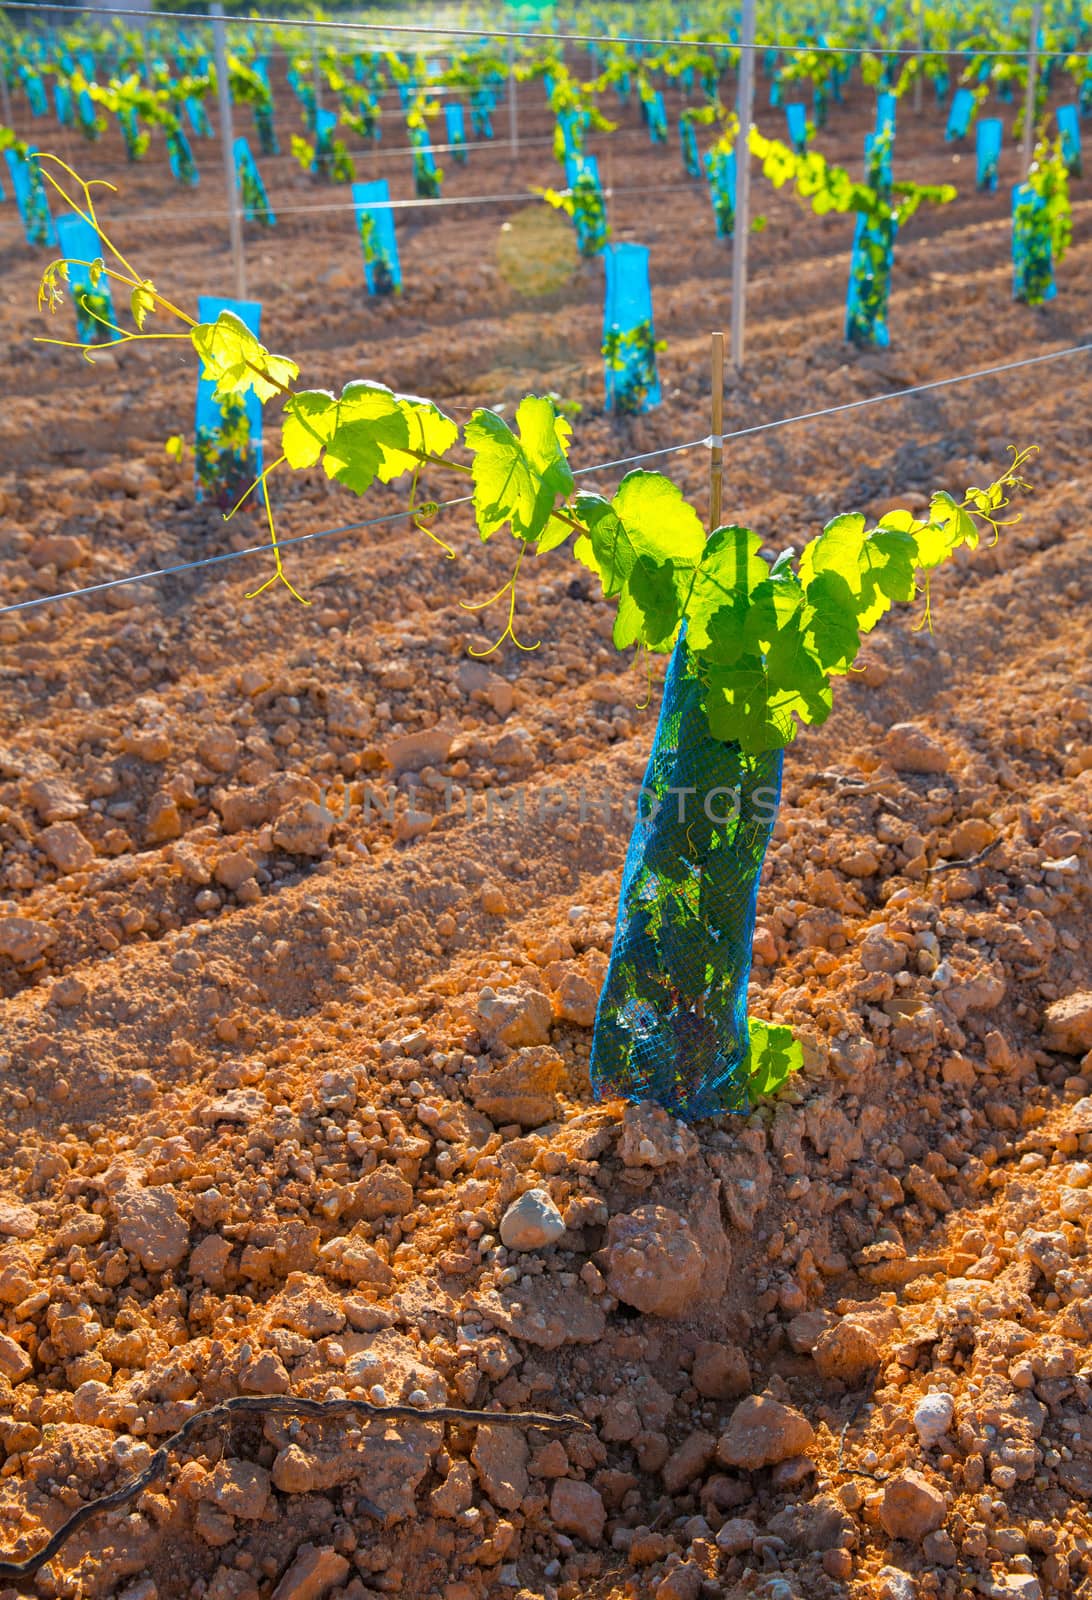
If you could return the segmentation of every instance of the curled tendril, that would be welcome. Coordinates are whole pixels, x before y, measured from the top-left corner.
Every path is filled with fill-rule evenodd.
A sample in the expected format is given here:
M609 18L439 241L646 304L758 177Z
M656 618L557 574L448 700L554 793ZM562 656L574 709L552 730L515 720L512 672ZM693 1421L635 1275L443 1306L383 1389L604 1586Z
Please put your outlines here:
M540 648L541 640L532 645L526 645L519 640L514 630L518 577L527 548L525 544L520 550L512 575L494 595L481 602L458 602L463 609L469 611L481 611L487 609L508 594L509 598L508 616L505 629L492 645L483 650L477 650L470 646L468 653L479 660L492 654L509 638L518 650L530 653Z
M277 582L282 582L293 596L301 605L309 606L312 602L303 598L295 588L284 572L280 548L275 529L267 483L268 474L264 473L259 480L261 488L275 561L275 572L256 589L245 594L247 599L256 598Z
M441 538L428 524L439 515L440 507L436 501L427 501L410 507L410 518L412 525L441 549L449 560L456 560L456 552L453 547Z
M646 682L644 697L635 703L635 709L642 711L647 709L651 702L652 692L652 652L648 647L644 647ZM642 647L639 646L635 660L635 665L640 663Z

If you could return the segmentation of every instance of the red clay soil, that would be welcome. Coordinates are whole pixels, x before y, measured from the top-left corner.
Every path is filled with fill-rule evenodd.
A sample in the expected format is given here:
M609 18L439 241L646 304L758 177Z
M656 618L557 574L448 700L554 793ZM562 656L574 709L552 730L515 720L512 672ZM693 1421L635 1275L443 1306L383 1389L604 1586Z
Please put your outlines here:
M687 1131L650 1109L593 1103L588 1082L590 1024L610 945L630 795L644 771L658 698L610 647L610 610L564 551L531 565L520 592L521 636L539 649L470 661L504 621L460 608L504 582L512 546L480 543L462 509L440 520L456 562L403 522L295 548L287 561L309 609L279 588L252 602L267 554L0 616L0 980L5 998L0 1057L0 1555L26 1557L85 1500L119 1486L187 1416L233 1393L368 1398L579 1414L588 1430L255 1418L197 1436L139 1500L84 1526L31 1587L38 1596L172 1600L332 1597L851 1600L1088 1594L1092 1481L1092 999L1087 954L1090 735L1086 357L732 442L726 449L725 516L797 549L836 510L924 505L930 489L988 481L1011 443L1041 446L1023 522L934 583L935 634L889 617L824 729L802 735L787 754L785 798L762 888L751 1009L794 1025L806 1043L806 1069L772 1104ZM279 226L248 234L249 285L269 340L320 386L368 375L467 412L549 390L581 404L572 453L578 467L704 436L709 430L708 331L727 321L730 245L716 242L707 192L683 178L678 149L651 150L632 107L599 149L616 236L649 243L665 403L648 417L619 423L602 412L600 267L586 264L544 296L524 297L497 267L524 203L397 213L405 294L368 304L344 190L312 188L287 159L263 164ZM4 604L260 543L259 518L224 527L162 445L192 427L193 364L173 346L131 346L98 368L39 344L33 293L44 255L22 244L10 205L4 213L0 533ZM1092 250L1076 185L1076 242L1047 309L1011 301L1007 145L1000 192L921 212L897 244L889 352L859 353L841 342L851 221L815 218L756 178L747 366L726 397L726 431L1080 343L1092 321ZM195 140L201 189L174 189L160 148L129 170L114 131L78 164L119 181L118 239L176 302L231 289L216 147ZM540 89L525 88L520 158L498 147L449 170L444 195L520 194L554 180ZM357 502L311 472L274 491L283 535L304 534L398 508L392 491ZM898 175L968 185L973 160L943 142L943 113L901 108ZM390 111L384 145L357 165L409 198L411 166ZM859 95L821 140L833 158L856 162L871 109ZM708 456L698 447L664 461L704 511ZM431 473L422 489L440 499L462 487Z

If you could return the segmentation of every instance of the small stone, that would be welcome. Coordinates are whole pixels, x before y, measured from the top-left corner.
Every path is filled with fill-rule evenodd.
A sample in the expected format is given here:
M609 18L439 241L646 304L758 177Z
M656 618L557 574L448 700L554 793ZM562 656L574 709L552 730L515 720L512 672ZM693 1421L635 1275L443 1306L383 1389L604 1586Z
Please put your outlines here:
M506 1247L517 1250L536 1250L554 1243L565 1232L565 1224L560 1212L547 1191L539 1187L527 1191L508 1207L500 1223L500 1238Z
M929 1533L941 1527L945 1519L947 1507L944 1497L921 1473L909 1470L888 1481L883 1490L879 1511L881 1524L890 1537L918 1543Z
M702 1251L684 1219L678 1213L663 1206L645 1205L628 1214L614 1215L608 1223L606 1249L609 1291L618 1299L650 1315L680 1317L701 1294L706 1263Z
M228 851L216 860L213 870L213 876L216 882L234 892L256 875L256 864L245 850Z
M820 1310L801 1312L790 1321L786 1330L790 1346L794 1352L802 1354L812 1353L820 1337L831 1325L830 1313Z
M178 838L182 831L182 821L179 809L175 801L166 792L158 791L150 799L145 826L145 839L149 844L161 843Z
M73 821L59 821L44 829L38 836L38 842L50 861L60 874L69 874L87 867L94 859L94 849Z
M354 1187L352 1208L355 1215L369 1221L389 1216L401 1217L407 1215L414 1205L414 1190L395 1166L385 1162L361 1179Z
M468 1081L468 1091L474 1107L499 1125L517 1123L524 1128L534 1128L554 1119L559 1111L557 1092L565 1077L564 1062L559 1053L549 1045L518 1049L498 1066L474 1072Z
M50 999L53 1004L66 1009L79 1005L88 997L89 989L85 982L74 974L68 973L54 984L50 994Z
M717 1448L717 1458L721 1465L741 1468L751 1471L806 1453L814 1441L814 1431L809 1421L802 1413L765 1395L747 1397L735 1408L726 1431L721 1435Z
M55 940L56 934L48 924L32 919L18 916L0 917L0 956L6 956L19 965L27 964L38 959Z
M582 1028L589 1028L594 1025L599 1001L599 992L585 975L570 970L563 978L556 992L555 1003L556 1015L559 1021L566 1022Z
M483 1037L512 1048L546 1045L549 1041L553 1012L548 996L519 984L498 993L488 986L482 990L478 1001L477 1014Z
M256 1520L262 1517L268 1505L270 1492L269 1473L259 1465L237 1459L218 1462L202 1487L201 1498L211 1500L223 1513L246 1520Z
M892 1567L883 1567L879 1574L878 1600L916 1600L918 1589L915 1579L908 1573Z
M879 1365L881 1355L879 1343L872 1331L847 1316L818 1336L812 1351L813 1360L821 1376L851 1384L859 1380Z
M751 1374L745 1353L739 1346L702 1341L696 1348L691 1375L694 1386L702 1396L714 1399L732 1399L747 1394L751 1387Z
M914 1409L913 1422L922 1446L927 1449L939 1444L945 1439L954 1417L954 1402L951 1395L943 1392L925 1394Z
M744 1554L750 1550L757 1535L757 1529L754 1522L745 1518L730 1518L723 1523L716 1536L715 1543L721 1552L728 1555Z
M949 1534L942 1528L933 1531L926 1536L922 1544L922 1551L925 1561L931 1566L953 1567L958 1562L958 1551Z
M657 1105L646 1102L637 1105L627 1104L624 1109L618 1148L619 1156L627 1167L661 1169L674 1164L681 1164L691 1159L699 1150L699 1141L692 1131Z
M36 536L27 553L27 558L31 565L37 569L50 564L59 572L71 570L88 559L88 547L85 541L73 535L55 533Z
M1071 1055L1082 1055L1092 1047L1092 991L1081 991L1058 999L1047 1008L1044 1019L1044 1042L1047 1049Z
M660 1582L654 1592L655 1600L699 1600L702 1590L704 1576L701 1568L696 1561L687 1561L672 1569Z
M330 811L313 801L308 800L287 806L279 816L273 830L273 843L288 854L318 857L325 853L336 819Z
M29 1376L33 1369L32 1363L25 1350L13 1339L6 1334L0 1332L0 1374L12 1383L17 1383Z
M303 1545L273 1592L272 1600L321 1600L334 1586L343 1583L349 1572L349 1561L331 1546Z
M37 1232L38 1222L36 1213L28 1206L15 1201L0 1200L0 1235L21 1239L32 1239Z
M118 1236L123 1247L138 1257L145 1270L159 1272L178 1265L188 1251L189 1226L181 1215L174 1194L168 1186L142 1188L134 1184L129 1178L114 1195Z
M598 1546L602 1541L606 1518L605 1507L600 1493L588 1482L569 1479L557 1479L554 1484L550 1499L550 1517L555 1527L562 1532L574 1535L590 1546Z
M402 736L391 740L383 747L382 754L397 776L410 771L420 771L427 767L439 767L447 760L454 737L454 729L435 727L430 729Z
M880 746L880 752L897 771L929 775L946 773L951 765L949 754L940 743L916 723L908 722L893 725Z
M449 1469L443 1483L430 1494L429 1501L431 1508L438 1516L453 1519L465 1512L473 1503L474 1479L469 1462L464 1459L455 1459Z
M699 1430L689 1435L668 1458L661 1470L661 1475L666 1491L676 1495L705 1473L715 1458L717 1440L713 1435Z
M471 1455L483 1490L493 1504L509 1511L517 1510L529 1489L528 1465L529 1450L526 1438L516 1428L479 1426Z
M37 813L43 824L47 825L57 821L74 820L87 813L88 807L77 791L69 784L59 778L43 778L32 783L26 793L26 797Z

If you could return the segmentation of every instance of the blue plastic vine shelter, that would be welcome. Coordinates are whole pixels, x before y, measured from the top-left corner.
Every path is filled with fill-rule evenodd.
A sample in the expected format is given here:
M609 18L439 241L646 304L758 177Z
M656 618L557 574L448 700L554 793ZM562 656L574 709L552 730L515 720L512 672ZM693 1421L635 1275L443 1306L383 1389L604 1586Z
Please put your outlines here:
M102 258L102 244L96 231L88 221L74 213L63 213L54 220L59 252L68 261L67 274L74 307L77 337L86 344L106 342L115 336L111 328L104 326L104 322L117 326L109 279L103 274L96 285L92 280L91 263Z
M9 147L4 153L12 180L15 197L27 242L37 246L52 246L57 242L46 191L36 160L37 151L29 150L26 159Z
M1082 157L1079 107L1075 104L1065 104L1057 107L1056 117L1061 143L1062 156L1070 177L1079 178L1082 174Z
M978 190L995 191L998 186L998 169L1003 137L1003 124L1000 118L987 118L976 121L976 182Z
M945 137L948 142L964 139L968 133L970 118L974 109L974 94L970 89L963 87L956 90L953 98L946 129Z
M798 153L803 153L807 145L807 107L801 102L786 102L785 107L786 119L790 143Z
M262 471L262 405L252 391L242 400L219 401L214 395L214 382L198 377L195 412L195 483L198 502L208 499L225 509L235 504ZM198 297L198 318L201 323L214 322L223 310L234 313L256 337L260 337L261 303L209 296Z
M389 186L386 179L352 184L352 196L358 233L362 244L366 285L369 296L401 291L402 282L393 212L390 206Z
M857 215L847 296L846 340L859 345L886 348L890 342L887 315L893 254L897 225L893 216L885 221L870 222L864 215Z
M245 136L237 136L233 145L237 186L243 201L243 214L246 221L255 221L267 226L274 226L277 219L269 204L266 190L256 161Z
M707 153L706 162L717 235L720 239L732 237L734 233L734 214L736 179L736 156L734 151L728 152L714 148Z
M1050 221L1045 200L1025 182L1013 188L1013 235L1014 298L1032 305L1043 304L1056 298L1057 288L1054 276L1053 243Z
M890 129L890 137L894 138L896 123L897 97L892 93L884 92L877 96L876 124L875 129L877 134L882 134L886 129Z
M636 414L646 412L660 403L661 389L657 371L649 273L649 249L633 242L606 246L602 252L605 268L604 339L603 343L607 409L615 413Z
M444 105L444 112L447 140L457 160L465 164L467 156L464 111L462 103L449 103Z

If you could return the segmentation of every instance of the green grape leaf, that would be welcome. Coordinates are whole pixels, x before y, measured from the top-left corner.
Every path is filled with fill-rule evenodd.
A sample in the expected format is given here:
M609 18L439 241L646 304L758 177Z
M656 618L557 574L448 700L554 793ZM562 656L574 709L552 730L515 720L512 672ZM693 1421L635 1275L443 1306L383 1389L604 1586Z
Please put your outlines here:
M748 1049L742 1066L742 1070L750 1096L771 1095L785 1083L791 1074L803 1067L803 1049L788 1026L766 1023L756 1019L748 1018Z
M613 632L615 647L622 649L643 641L652 650L666 650L673 641L681 619L681 609L675 569L670 562L654 562L643 557L636 562L619 599L619 607Z
M156 299L154 285L150 280L144 280L131 291L130 302L132 315L138 330L143 330L146 319L154 310Z
M297 470L311 466L318 460L329 441L336 423L338 404L337 398L329 391L299 391L285 404L282 424L282 450L290 467Z
M895 601L912 599L916 591L914 573L917 557L916 543L910 532L885 524L867 534L864 516L850 512L832 520L820 534L805 546L799 565L800 578L807 592L814 577L820 573L835 573L845 581L845 596L850 597L856 609L858 629L869 632Z
M757 753L783 747L793 737L793 727L775 721L770 702L767 672L760 657L744 656L734 665L711 664L704 672L706 687L705 709L714 738L728 742L737 742L746 753Z
M832 708L833 697L829 674L819 662L802 627L800 614L795 614L789 623L772 637L764 654L767 675L769 716L774 723L789 730L788 740L796 736L795 718L809 725L820 725L827 719Z
M407 417L393 392L384 386L358 380L346 385L338 402L336 422L326 450L323 466L328 476L358 494L363 494L386 464L390 453L405 451L410 442Z
M406 422L408 445L410 450L437 457L443 457L456 441L458 436L458 426L432 402L413 396L400 395L395 397L398 408ZM381 460L376 476L386 484L407 471L414 470L421 464L418 456L381 441Z
M475 454L472 464L475 512L481 537L484 541L508 522L514 537L528 544L557 531L553 512L559 499L568 499L574 483L566 457L571 428L567 421L557 416L552 402L546 397L527 396L518 404L515 419L520 434L516 435L494 411L478 408L464 428L464 441Z
M770 578L770 567L758 553L763 540L746 528L733 525L715 529L700 554L700 565L687 601L688 641L692 648L727 666L738 660L744 649L744 632L752 593Z
M809 583L806 593L806 611L803 621L805 636L816 659L826 672L847 673L858 652L860 641L857 598L840 572L828 570L818 573Z
M669 648L676 634L704 547L704 534L696 512L683 498L679 487L660 474L634 470L624 478L612 502L595 495L577 496L575 514L586 530L574 544L574 557L599 576L605 597L618 599L619 605L613 639L619 650L637 642L657 651Z
M299 367L288 358L271 354L232 311L222 310L214 323L196 325L191 331L191 339L201 359L203 378L215 383L214 398L242 397L252 390L263 403L279 392L298 377Z

